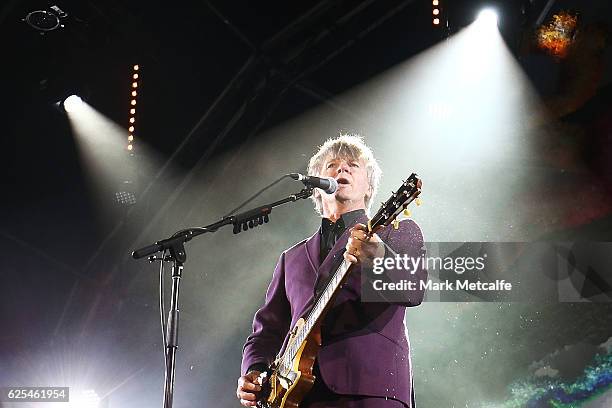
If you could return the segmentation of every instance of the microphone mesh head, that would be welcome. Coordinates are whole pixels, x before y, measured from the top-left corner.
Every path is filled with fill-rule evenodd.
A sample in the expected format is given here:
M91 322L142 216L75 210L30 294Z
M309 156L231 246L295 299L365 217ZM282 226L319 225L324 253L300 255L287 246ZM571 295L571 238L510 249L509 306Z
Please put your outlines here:
M330 182L330 183L329 187L324 191L329 194L333 194L338 188L338 181L333 178L328 178Z

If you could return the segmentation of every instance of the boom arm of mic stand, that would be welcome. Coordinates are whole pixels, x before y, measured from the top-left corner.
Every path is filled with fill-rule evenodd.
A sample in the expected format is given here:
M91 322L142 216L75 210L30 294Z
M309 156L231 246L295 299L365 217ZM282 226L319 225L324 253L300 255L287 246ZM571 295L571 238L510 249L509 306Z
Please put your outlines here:
M313 187L308 187L295 194L293 194L283 199L267 205L261 206L252 210L241 213L234 216L230 216L231 221L234 226L233 231L235 235L243 231L254 228L265 223L269 222L269 215L273 208L289 202L291 202L310 197L313 191Z
M131 256L135 259L146 257L165 250L170 250L172 257L183 263L186 259L186 255L183 244L196 236L209 232L215 232L221 227L232 224L234 226L233 231L235 234L268 222L272 208L282 205L288 202L292 202L310 197L313 192L313 188L307 187L298 192L287 197L267 205L261 206L254 209L224 218L205 227L191 228L177 232L171 237L133 251Z

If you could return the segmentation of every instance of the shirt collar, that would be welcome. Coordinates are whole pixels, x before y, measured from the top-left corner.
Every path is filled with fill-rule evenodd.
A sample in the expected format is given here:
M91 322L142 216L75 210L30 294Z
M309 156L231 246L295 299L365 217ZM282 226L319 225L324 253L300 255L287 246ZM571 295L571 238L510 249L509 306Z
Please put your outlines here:
M358 209L342 214L341 216L335 223L330 220L326 218L322 218L322 233L324 234L329 231L334 230L340 234L344 232L348 226L354 225L359 218L363 215L365 215L365 209Z

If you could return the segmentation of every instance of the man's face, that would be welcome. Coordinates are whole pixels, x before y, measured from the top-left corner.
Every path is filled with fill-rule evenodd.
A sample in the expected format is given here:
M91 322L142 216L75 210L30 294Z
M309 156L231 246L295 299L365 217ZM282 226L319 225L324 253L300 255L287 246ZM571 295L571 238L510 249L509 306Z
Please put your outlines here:
M332 201L334 200L344 202L350 201L354 204L353 208L365 208L365 197L371 195L367 173L366 164L363 159L353 159L345 157L334 157L328 156L324 161L321 176L334 178L338 183L338 190L333 194L321 194L323 201Z

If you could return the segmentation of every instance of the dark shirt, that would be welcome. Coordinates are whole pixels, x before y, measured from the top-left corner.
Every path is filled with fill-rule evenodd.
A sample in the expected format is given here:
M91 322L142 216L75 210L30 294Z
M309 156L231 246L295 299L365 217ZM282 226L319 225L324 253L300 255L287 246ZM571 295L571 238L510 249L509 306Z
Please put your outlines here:
M358 218L365 214L365 209L358 209L342 214L340 218L335 223L324 217L322 221L320 247L320 262L322 263L325 259L337 241L342 235L348 227L352 227L356 222ZM333 274L325 278L319 277L315 286L315 297L319 296L333 275Z
M326 218L322 218L320 249L320 261L323 262L337 241L347 228L354 225L359 217L365 215L365 209L357 209L343 214L335 223Z

